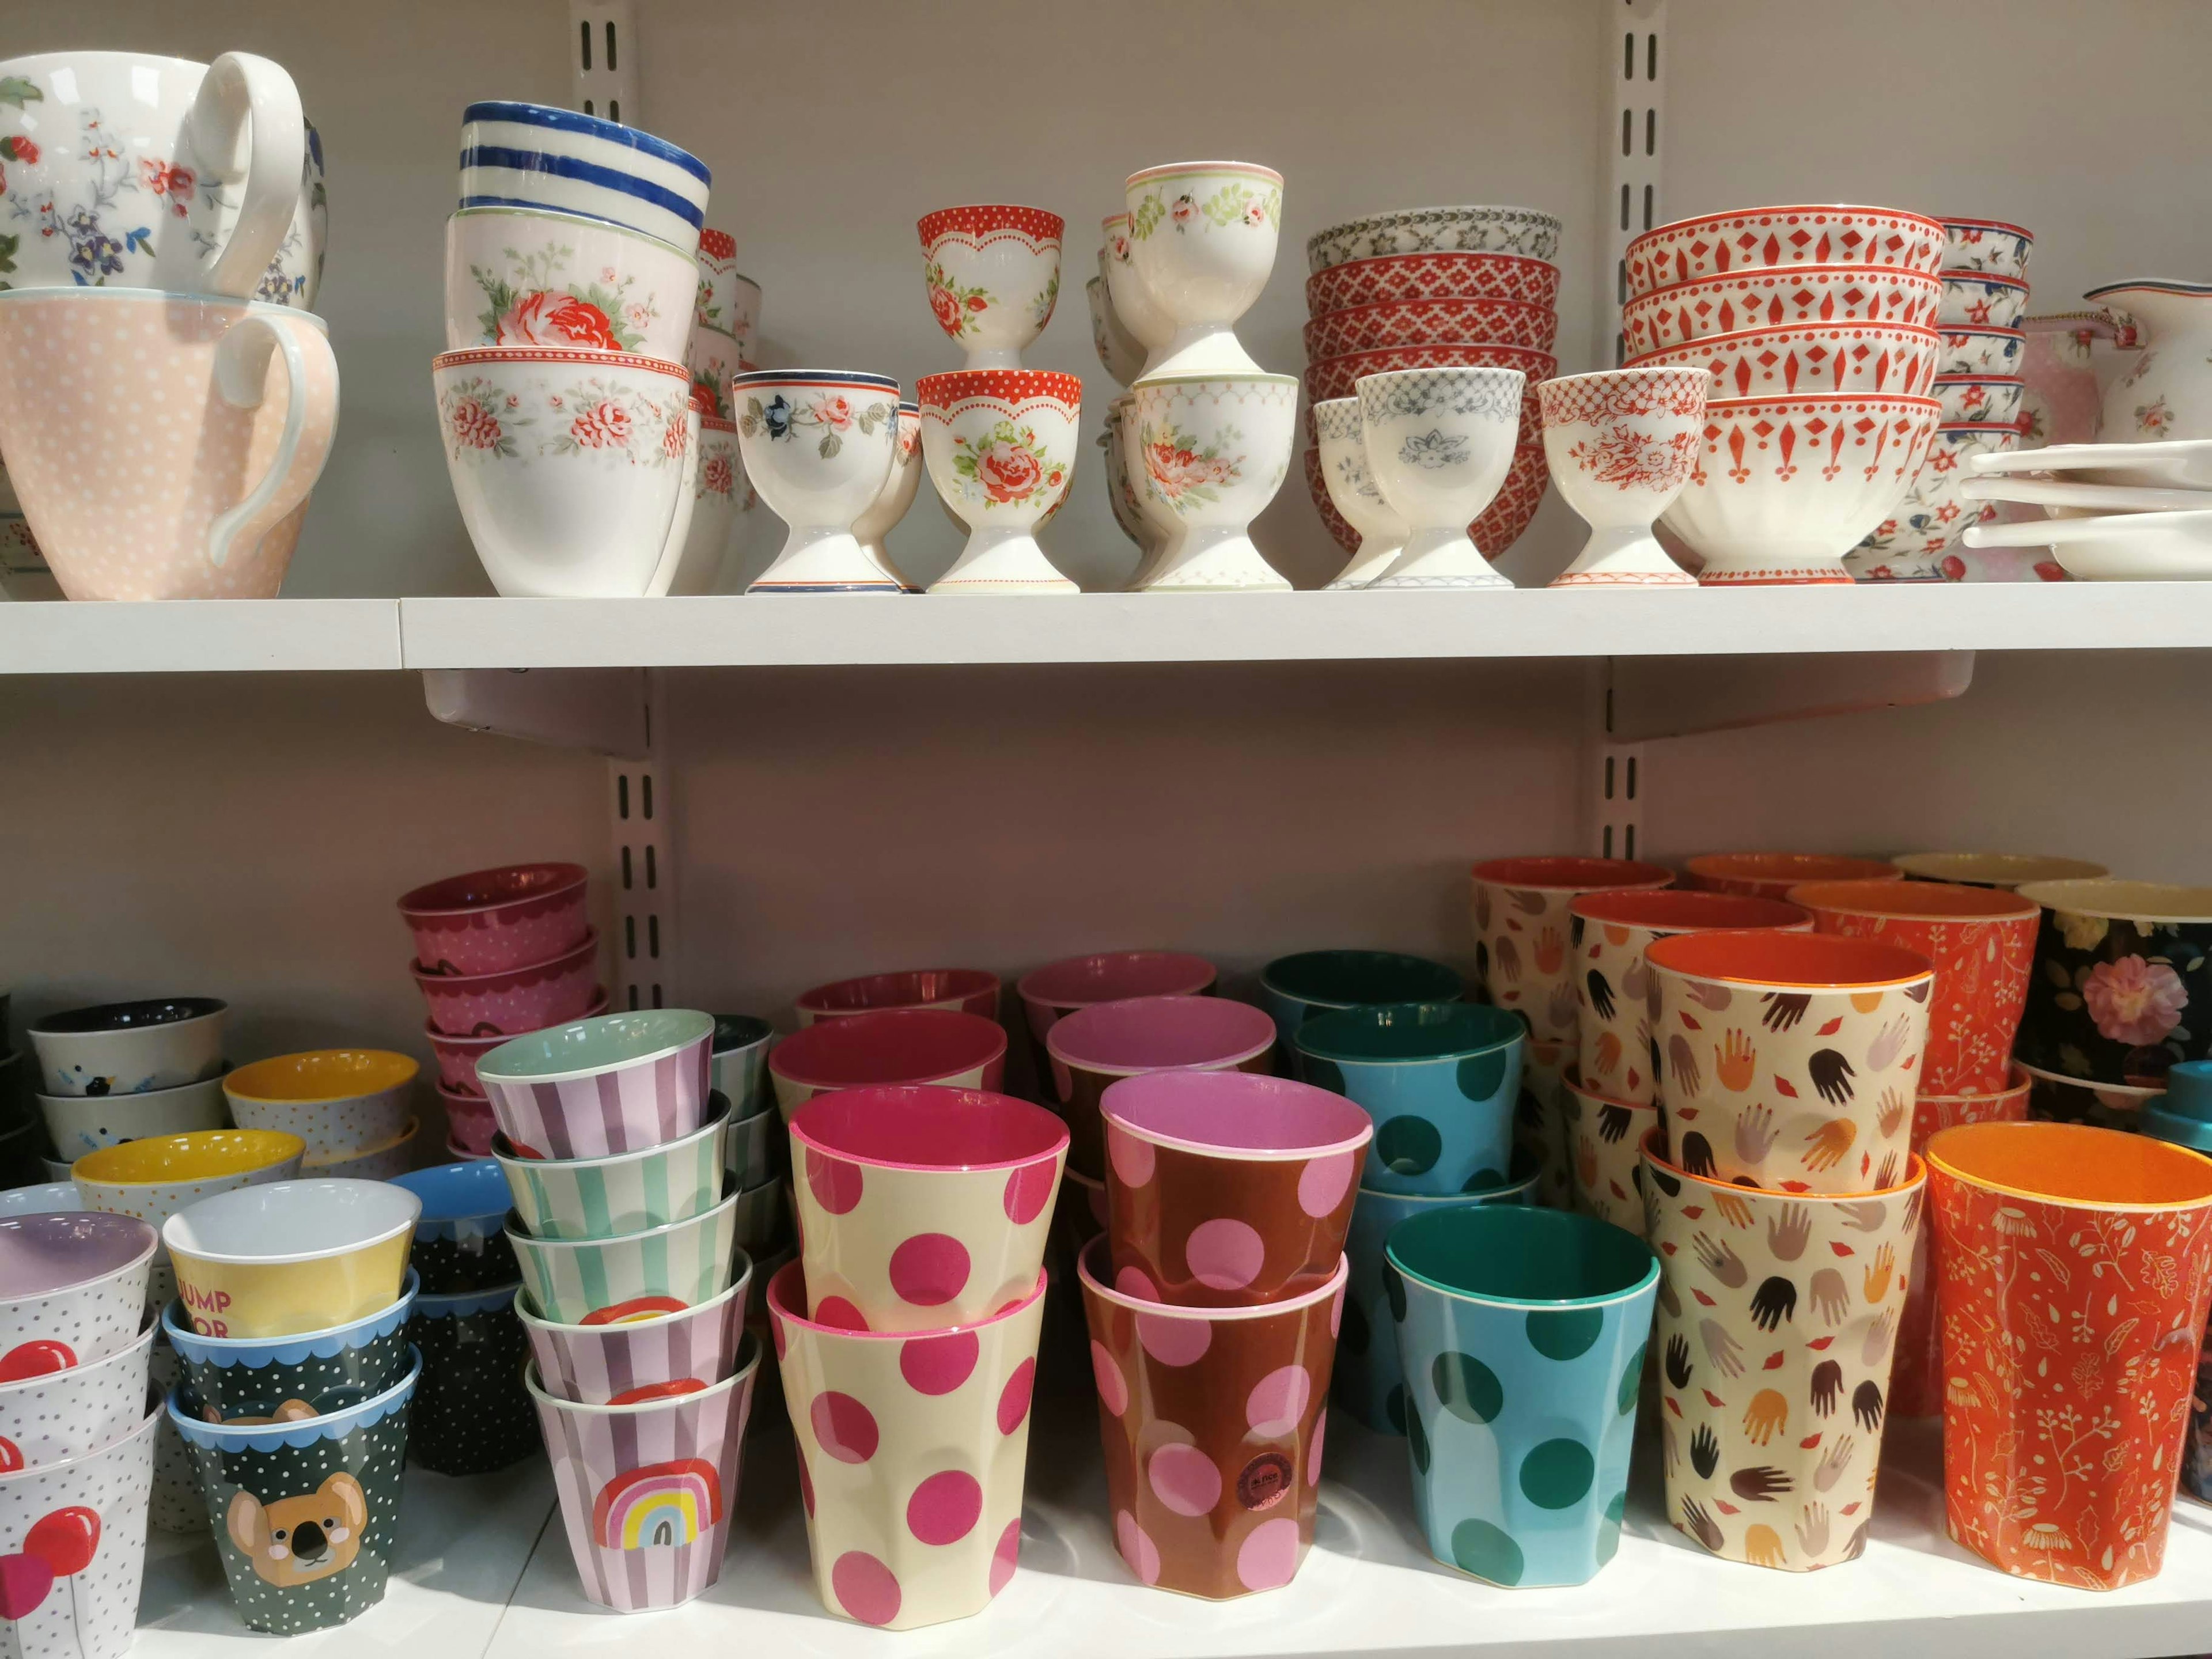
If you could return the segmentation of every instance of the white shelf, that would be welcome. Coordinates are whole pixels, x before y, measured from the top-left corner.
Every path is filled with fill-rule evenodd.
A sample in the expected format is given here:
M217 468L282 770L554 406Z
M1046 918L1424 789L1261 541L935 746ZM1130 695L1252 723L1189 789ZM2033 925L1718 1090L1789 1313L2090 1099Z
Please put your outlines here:
M401 667L399 604L392 599L305 599L86 603L58 601L0 603L0 675L390 669Z
M352 1625L301 1640L298 1651L407 1651L410 1659L510 1659L633 1651L642 1635L664 1653L805 1654L811 1659L880 1659L880 1655L1044 1659L1260 1659L1261 1656L1475 1655L1541 1649L1585 1659L1863 1658L1866 1654L1942 1651L1948 1659L2125 1659L2201 1650L2212 1614L2212 1510L2179 1504L2161 1577L2109 1595L2034 1583L2000 1574L1942 1537L1939 1447L1934 1423L1903 1423L1890 1434L1870 1546L1860 1561L1807 1576L1766 1571L1711 1559L1660 1520L1656 1468L1639 1467L1621 1552L1590 1585L1575 1589L1507 1591L1469 1579L1430 1560L1413 1526L1404 1442L1373 1436L1333 1413L1316 1542L1296 1581L1282 1591L1218 1604L1172 1595L1137 1585L1114 1552L1091 1401L1066 1393L1042 1400L1031 1449L1021 1571L999 1599L976 1619L892 1637L829 1616L815 1599L787 1429L773 1422L750 1443L739 1515L720 1582L697 1602L639 1621L585 1604L542 1463L469 1482L410 1473L404 1561L384 1603ZM171 1544L150 1568L136 1659L244 1659L253 1638L237 1626L210 1547Z

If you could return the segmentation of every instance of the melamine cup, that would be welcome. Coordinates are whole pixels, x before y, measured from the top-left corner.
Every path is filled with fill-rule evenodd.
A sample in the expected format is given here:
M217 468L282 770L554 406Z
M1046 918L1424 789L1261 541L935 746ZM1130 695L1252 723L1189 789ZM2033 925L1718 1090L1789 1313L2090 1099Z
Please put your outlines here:
M119 1659L131 1648L139 1607L155 1431L162 1414L159 1407L138 1417L131 1431L98 1449L60 1462L0 1473L0 1534L21 1545L10 1557L8 1619L14 1650L28 1659Z
M781 1118L764 1098L756 1103L760 1108L750 1116L730 1125L725 1138L724 1147L726 1175L744 1191L786 1174L785 1156L787 1143Z
M1565 1080L1574 1070L1574 1044L1530 1041L1525 1047L1520 1092L1514 1109L1514 1141L1516 1166L1523 1158L1535 1161L1539 1173L1536 1202L1555 1209L1574 1208L1573 1144L1566 1115L1569 1099Z
M325 1049L275 1057L234 1069L222 1079L222 1091L237 1127L268 1130L298 1134L307 1146L306 1161L313 1163L352 1157L393 1140L413 1119L412 1101L420 1065L409 1056L383 1050Z
M783 1121L787 1127L799 1109L817 1092L882 1085L939 1084L960 1088L995 1091L1003 1080L1006 1035L995 1022L971 1014L943 1009L872 1012L809 1025L775 1046L767 1063Z
M520 1273L504 1233L505 1216L512 1200L508 1184L495 1160L483 1158L436 1166L398 1176L392 1183L415 1194L423 1205L410 1243L410 1264L421 1277L424 1294L440 1296L482 1291L516 1282Z
M521 1230L520 1217L510 1216L507 1231L532 1304L549 1318L566 1323L604 1324L681 1310L713 1298L732 1282L738 1254L737 1193L730 1191L719 1205L687 1219L647 1231L591 1241L534 1238Z
M1213 965L1202 957L1182 952L1147 950L1100 953L1058 960L1024 975L1016 984L1030 1040L1032 1074L1041 1091L1050 1087L1049 1057L1045 1046L1047 1035L1054 1023L1076 1010L1098 1003L1152 996L1205 994L1213 988L1217 976Z
M1375 1127L1364 1109L1339 1094L1287 1079L1232 1072L1158 1072L1123 1079L1107 1088L1101 1102L1106 1139L1106 1178L1115 1289L1130 1296L1179 1306L1243 1307L1296 1297L1329 1281L1340 1269L1363 1159Z
M87 1455L125 1436L141 1421L146 1405L149 1362L157 1328L149 1320L134 1340L104 1358L28 1376L9 1371L9 1380L0 1383L0 1470L44 1467Z
M56 1212L0 1218L0 1379L13 1381L99 1361L129 1347L139 1332L159 1237L153 1226L135 1218L87 1212Z
M1641 1147L1645 1135L1659 1126L1660 1109L1656 1102L1634 1103L1616 1099L1584 1086L1571 1074L1565 1080L1562 1104L1576 1210L1643 1237L1647 1225L1640 1181Z
M175 998L95 1006L63 1012L33 1021L27 1030L39 1064L40 1093L59 1097L125 1095L171 1089L221 1076L224 1067L224 1034L228 1005L213 998Z
M1435 1559L1492 1583L1514 1587L1576 1585L1590 1580L1618 1551L1626 1505L1629 1462L1661 1262L1644 1241L1596 1219L1520 1206L1439 1209L1399 1223L1387 1241L1386 1282L1397 1274L1391 1301L1408 1395L1407 1429L1416 1506Z
M1100 1103L1106 1090L1124 1078L1164 1070L1231 1070L1262 1073L1273 1070L1274 1024L1262 1010L1218 997L1158 996L1097 1004L1073 1011L1051 1026L1045 1037L1051 1089L1072 1134L1069 1164L1085 1173L1103 1178L1104 1153Z
M479 974L457 975L433 972L414 963L409 971L423 999L430 1025L441 1033L467 1036L503 1034L510 1037L585 1018L605 1006L605 993L599 983L597 936L587 930L582 940L562 955L544 962Z
M599 1239L638 1232L690 1218L714 1206L724 1194L728 1101L714 1093L706 1121L690 1133L647 1148L594 1158L518 1158L505 1136L495 1136L492 1151L524 1227L532 1237L550 1239Z
M624 1405L696 1392L728 1377L737 1366L745 1308L759 1290L752 1261L740 1252L730 1286L689 1309L600 1324L559 1323L543 1317L526 1289L516 1298L515 1310L527 1336L541 1382L550 1395L586 1404Z
M411 1414L410 1453L416 1464L441 1474L467 1475L493 1472L538 1454L542 1443L535 1410L522 1379L530 1345L514 1307L520 1286L512 1283L491 1289L417 1298L406 1328L407 1337L422 1355L422 1370Z
M653 1148L699 1130L708 1112L712 1016L688 1011L659 1009L607 1015L539 1030L516 1039L478 1060L477 1073L513 1155L524 1158L589 1159Z
M710 1588L720 1577L739 1493L742 1451L762 1355L755 1342L735 1373L700 1390L625 1405L590 1405L556 1398L545 1391L533 1364L525 1374L550 1458L568 1541L587 1601L617 1611L637 1612L679 1605Z
M196 1329L217 1336L273 1339L347 1322L390 1305L399 1294L421 1200L416 1194L383 1181L295 1180L241 1188L190 1204L164 1221L161 1236L175 1267L179 1291Z
M1029 1103L982 1091L896 1085L849 1090L817 1097L793 1117L791 1131L807 1317L837 1328L888 1333L971 1325L1028 1293L1042 1268L1053 1203L1066 1165L1069 1132L1054 1114Z
M1229 1309L1170 1308L1109 1289L1106 1240L1089 1245L1078 1266L1088 1323L1115 1540L1124 1562L1141 1583L1212 1600L1231 1598L1289 1584L1311 1546L1321 1475L1329 1379L1346 1285L1345 1267L1318 1289L1276 1304Z
M818 985L802 994L794 1002L800 1026L871 1012L915 1009L951 1009L995 1019L1002 985L997 975L979 969L933 969L872 975Z
M410 890L397 903L412 938L415 963L432 972L466 975L506 971L559 958L583 941L591 931L587 908L587 872L582 865L556 862L510 865L453 876Z
M748 1015L716 1015L710 1049L711 1088L729 1098L733 1124L744 1122L766 1109L769 1096L766 1060L775 1034L769 1021Z
M1472 919L1477 940L1478 975L1493 1005L1524 1013L1537 1040L1573 1042L1579 1036L1576 975L1570 945L1571 905L1581 895L1599 890L1655 890L1672 885L1674 874L1662 866L1629 860L1572 857L1516 857L1478 862L1470 871Z
M383 1394L404 1379L411 1366L407 1323L418 1297L420 1279L410 1269L396 1299L363 1317L324 1329L273 1339L214 1337L197 1332L182 1302L173 1300L161 1311L161 1339L179 1365L180 1399L192 1413L207 1422L287 1423L343 1411Z
M2127 881L2088 879L2029 883L2017 893L2042 911L2027 1009L2019 1034L2018 1057L2030 1066L2092 1085L2159 1089L2169 1067L2178 1061L2212 1057L2212 1027L2187 1012L2212 1002L2212 889Z
M1526 1038L1522 1019L1504 1009L1459 1003L1407 1003L1349 1009L1308 1021L1295 1036L1305 1080L1346 1096L1368 1111L1376 1126L1360 1183L1383 1191L1432 1194L1473 1190L1500 1183L1510 1166Z
M768 1287L768 1305L787 1405L800 1456L800 1485L817 1592L829 1611L877 1628L908 1629L969 1616L984 1609L1012 1578L1018 1563L1031 1402L1046 1284L1043 1276L991 1316L928 1331L868 1334L828 1326L800 1314L809 1292L800 1266L782 1268Z
M1686 887L1785 900L1790 889L1808 883L1872 880L1902 880L1904 872L1887 861L1845 856L1781 852L1701 854L1686 860Z
M1925 1044L1934 972L1926 956L1892 945L1825 934L1724 931L1660 939L1645 953L1659 995L1652 1042L1665 1066L1657 1085L1670 1156L1692 1174L1784 1191L1834 1194L1895 1186L1909 1154L1912 1104Z
M1364 950L1324 950L1302 952L1274 959L1262 969L1259 978L1259 1003L1275 1021L1285 1071L1291 1069L1296 1031L1309 1019L1346 1008L1391 1003L1457 1000L1465 990L1460 973L1437 962L1400 952Z

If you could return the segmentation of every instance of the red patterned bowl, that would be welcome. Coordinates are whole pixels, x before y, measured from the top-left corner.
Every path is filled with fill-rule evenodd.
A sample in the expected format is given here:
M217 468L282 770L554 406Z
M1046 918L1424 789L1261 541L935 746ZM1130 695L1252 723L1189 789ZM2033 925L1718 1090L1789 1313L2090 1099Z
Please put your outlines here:
M1928 396L1942 352L1942 337L1932 330L1899 323L1799 323L1711 336L1684 344L1631 357L1626 368L1706 368L1717 378L1711 396L1723 398L1885 393Z
M1469 532L1486 556L1494 559L1509 549L1528 527L1543 499L1549 476L1546 454L1541 444L1517 446L1510 470L1497 497L1469 526ZM1304 451L1304 471L1310 491L1323 523L1347 555L1356 550L1360 540L1358 532L1341 518L1328 498L1317 448Z
M1940 278L1914 271L1862 266L1802 266L1752 271L1677 283L1631 299L1623 307L1623 325L1632 353L1639 356L1717 335L1797 323L1887 322L1932 328L1943 291Z
M573 948L588 932L586 868L573 863L538 863L488 869L448 878L411 890L400 898L398 905L414 938L416 962L436 973L470 975L496 972L546 960Z
M1632 297L1671 284L1728 273L1799 265L1858 265L1937 275L1942 266L1947 237L1942 222L1918 214L1888 209L1839 205L1767 207L1704 216L1662 225L1631 240L1626 252L1626 276Z
M476 1075L476 1060L520 1033L496 1032L482 1035L453 1035L441 1031L434 1023L426 1021L425 1034L434 1054L438 1073L437 1081L440 1091L482 1097L483 1092ZM580 1018L592 1018L607 1012L608 994L602 986Z
M1517 301L1487 300L1439 300L1370 304L1343 309L1314 319L1304 326L1304 340L1310 360L1381 348L1458 343L1510 345L1547 351L1553 346L1558 326L1557 313L1550 307Z
M597 933L588 930L581 945L552 960L496 973L471 975L428 975L416 966L412 972L425 1002L430 1023L442 1032L455 1035L520 1035L584 1017L597 995Z
M1354 395L1357 380L1367 375L1400 370L1460 367L1501 368L1522 370L1528 380L1517 446L1540 445L1540 416L1534 386L1557 372L1557 358L1540 349L1500 345L1443 345L1378 349L1316 360L1309 364L1304 377L1309 404ZM1316 442L1310 405L1304 414L1307 442Z
M1367 304L1449 299L1494 299L1553 307L1560 282L1559 268L1546 260L1520 255L1469 251L1395 254L1349 261L1311 275L1305 284L1309 313L1312 317Z

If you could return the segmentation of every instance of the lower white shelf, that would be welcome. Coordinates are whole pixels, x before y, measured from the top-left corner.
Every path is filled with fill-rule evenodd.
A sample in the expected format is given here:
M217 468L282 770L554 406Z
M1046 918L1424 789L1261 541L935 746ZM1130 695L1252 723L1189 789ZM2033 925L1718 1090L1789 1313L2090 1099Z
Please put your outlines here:
M1712 1559L1662 1522L1656 1459L1639 1465L1620 1554L1591 1584L1575 1589L1496 1589L1437 1565L1425 1553L1413 1517L1406 1448L1333 1415L1315 1547L1295 1582L1282 1591L1217 1604L1141 1588L1121 1564L1109 1528L1093 1400L1065 1389L1041 1398L1031 1443L1021 1570L989 1610L970 1620L893 1636L830 1617L815 1598L787 1428L769 1422L750 1442L738 1517L721 1581L697 1602L662 1613L624 1617L584 1602L543 1462L465 1481L410 1472L402 1562L384 1603L350 1626L293 1639L287 1652L406 1652L410 1659L544 1659L544 1655L635 1652L641 1638L675 1655L1005 1656L1012 1659L1237 1659L1246 1656L1482 1655L1527 1650L1584 1657L1864 1659L1868 1654L1942 1651L1945 1659L2146 1659L2202 1651L2212 1638L2212 1510L2181 1500L2160 1578L2105 1595L2002 1576L1943 1537L1938 1425L1902 1422L1889 1435L1871 1542L1858 1562L1807 1576L1767 1571ZM135 1654L138 1659L240 1659L256 1638L237 1624L211 1544L155 1537Z

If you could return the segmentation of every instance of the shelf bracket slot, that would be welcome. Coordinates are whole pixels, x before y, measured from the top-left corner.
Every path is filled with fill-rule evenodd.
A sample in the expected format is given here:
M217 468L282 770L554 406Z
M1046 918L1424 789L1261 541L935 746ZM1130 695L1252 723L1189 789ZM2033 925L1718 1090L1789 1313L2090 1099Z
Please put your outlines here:
M1700 658L1637 657L1609 659L1604 747L1791 720L1948 701L1961 696L1972 683L1975 655L1972 651L1846 653L1805 653Z

